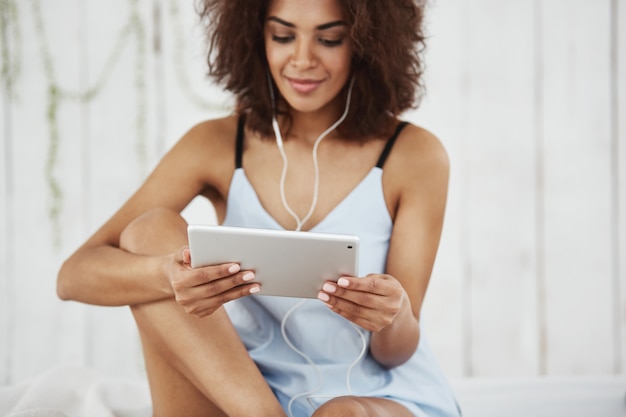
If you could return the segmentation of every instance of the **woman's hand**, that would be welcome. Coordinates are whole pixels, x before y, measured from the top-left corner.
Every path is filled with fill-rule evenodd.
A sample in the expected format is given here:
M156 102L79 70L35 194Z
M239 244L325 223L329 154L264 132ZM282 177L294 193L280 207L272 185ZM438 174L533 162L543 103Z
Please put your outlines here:
M200 317L208 316L228 301L234 300L258 292L261 284L249 282L255 278L253 271L241 271L239 264L235 263L229 263L192 269L191 265L190 250L185 247L174 255L170 255L167 264L166 271L175 299L184 309L188 313Z
M392 323L400 311L406 293L399 281L390 275L382 274L370 274L363 278L352 277L341 277L337 283L327 281L319 293L318 298L326 303L332 310L354 323L369 331L378 332Z

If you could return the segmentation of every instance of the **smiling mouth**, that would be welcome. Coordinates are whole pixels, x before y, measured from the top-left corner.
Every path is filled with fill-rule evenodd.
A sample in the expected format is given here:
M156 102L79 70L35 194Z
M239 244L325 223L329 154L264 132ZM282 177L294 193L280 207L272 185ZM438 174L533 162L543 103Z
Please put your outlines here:
M299 79L291 78L287 77L287 79L294 90L300 93L309 93L313 91L319 87L323 82L318 80L304 79Z

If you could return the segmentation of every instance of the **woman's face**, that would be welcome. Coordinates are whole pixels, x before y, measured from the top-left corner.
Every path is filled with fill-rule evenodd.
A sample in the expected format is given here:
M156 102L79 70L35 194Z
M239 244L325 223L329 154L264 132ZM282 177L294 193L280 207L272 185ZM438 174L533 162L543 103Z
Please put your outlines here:
M349 35L349 30L337 0L270 0L265 25L265 36L266 54L270 71L277 88L291 107L297 111L308 112L320 110L333 101L347 82L350 75L352 50Z

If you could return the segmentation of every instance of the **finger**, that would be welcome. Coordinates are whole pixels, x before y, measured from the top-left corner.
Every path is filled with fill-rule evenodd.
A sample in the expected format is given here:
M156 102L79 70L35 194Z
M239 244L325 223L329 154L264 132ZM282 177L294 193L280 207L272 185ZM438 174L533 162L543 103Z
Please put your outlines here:
M251 284L251 281L255 279L255 274L251 271L240 271L240 272L225 278L214 280L193 288L193 290L198 292L198 298L203 298L214 297L220 295L247 284Z
M355 291L361 291L381 295L388 295L392 290L393 283L387 275L371 274L361 278L345 276L340 277L336 284L339 288L348 289Z
M360 326L369 331L379 331L391 324L396 314L384 314L380 311L362 307L362 306L338 303L335 305L326 304L335 312L348 320Z
M343 300L347 301L348 303L371 308L380 307L383 302L384 296L367 292L339 286L339 283L328 282L323 285L322 290L318 295L318 298L325 302L333 304L333 305ZM343 279L342 277L339 281Z
M254 273L250 271L243 271L239 273L226 278L211 281L198 286L188 287L177 287L174 292L176 301L183 306L191 306L203 300L218 298L233 289L248 284L252 284L251 282L255 277Z
M364 322L373 323L377 325L379 329L389 324L396 315L399 309L393 301L393 297L383 296L361 291L354 291L342 288L333 283L326 283L323 288L318 294L318 298L326 303L327 306L337 313L354 322L360 325ZM334 290L330 294L326 292L334 286Z
M382 315L381 310L374 308L367 304L356 303L347 299L336 297L329 297L329 301L325 303L334 311L355 322L357 318L361 320L375 321Z
M362 315L356 315L353 311L347 310L341 308L337 305L333 305L327 304L330 309L348 320L360 326L366 330L371 331L376 331L382 328L381 324L377 323L377 316L374 311L369 311L368 314ZM361 314L366 310L362 310L357 309Z
M260 284L256 283L250 283L248 284L242 285L220 294L218 296L201 300L187 306L183 305L184 309L187 313L195 315L199 317L204 317L211 314L225 303L250 295L260 292Z
M240 272L240 268L239 264L233 263L226 263L228 264L215 265L193 269L182 269L171 282L172 288L176 291L181 291L188 288L200 286L213 281L229 277Z
M184 248L183 248L181 256L183 264L184 263L190 265L191 263L191 258L190 251L188 247Z
M187 246L183 246L175 253L174 258L175 262L179 263L183 263L184 261L184 251L189 247Z

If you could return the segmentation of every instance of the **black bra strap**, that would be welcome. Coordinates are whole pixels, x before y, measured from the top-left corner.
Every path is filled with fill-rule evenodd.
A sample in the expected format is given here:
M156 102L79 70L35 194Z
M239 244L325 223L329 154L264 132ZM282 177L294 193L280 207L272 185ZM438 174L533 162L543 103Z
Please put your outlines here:
M242 158L244 141L244 137L245 115L243 114L239 117L237 129L236 144L236 153L235 158L236 168L242 168Z
M382 169L385 162L396 140L400 133L409 122L404 121L399 123L394 133L388 140L382 152L376 165L377 167Z

